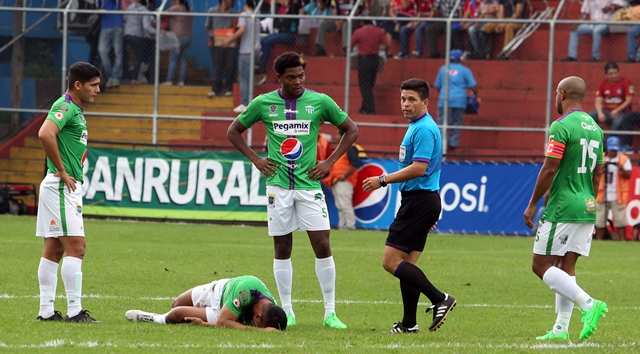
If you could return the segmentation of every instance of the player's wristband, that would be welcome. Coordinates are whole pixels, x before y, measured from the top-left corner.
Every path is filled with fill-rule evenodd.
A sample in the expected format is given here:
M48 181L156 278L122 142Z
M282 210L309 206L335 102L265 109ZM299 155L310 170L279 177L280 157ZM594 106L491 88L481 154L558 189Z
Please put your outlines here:
M382 187L386 187L387 185L387 184L386 180L385 175L381 175L380 177L379 175L379 182Z

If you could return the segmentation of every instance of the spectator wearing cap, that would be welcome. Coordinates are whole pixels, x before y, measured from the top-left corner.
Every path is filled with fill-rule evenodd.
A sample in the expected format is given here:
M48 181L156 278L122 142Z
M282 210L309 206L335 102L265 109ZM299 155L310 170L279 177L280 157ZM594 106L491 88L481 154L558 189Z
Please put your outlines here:
M602 240L606 233L606 229L608 210L612 211L616 232L611 235L612 240L625 240L627 222L626 215L626 207L628 199L629 180L631 176L632 165L628 156L619 152L620 148L620 139L615 136L610 136L606 141L606 150L604 158L604 162L603 175L601 179L597 196L596 215L596 239Z
M476 82L470 69L460 63L460 59L463 53L458 49L453 49L450 54L448 100L448 110L447 114L448 120L448 125L455 126L461 126L465 109L467 105L467 90L471 90L476 97L478 96L478 91ZM444 101L445 95L442 91L445 82L446 64L439 69L434 86L439 91L438 109L438 124L442 124L445 116L444 107ZM455 150L459 145L459 137L460 133L459 129L449 129L448 147L449 151Z

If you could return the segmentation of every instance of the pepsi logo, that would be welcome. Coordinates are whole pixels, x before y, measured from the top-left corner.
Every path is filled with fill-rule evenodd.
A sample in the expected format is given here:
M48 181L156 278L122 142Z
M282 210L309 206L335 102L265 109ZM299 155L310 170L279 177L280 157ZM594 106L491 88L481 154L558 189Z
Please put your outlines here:
M288 160L296 160L302 155L303 149L302 143L298 139L294 138L286 138L282 143L280 147L281 154Z
M373 163L369 163L363 165L358 172L357 184L354 189L353 202L356 220L362 223L368 223L373 222L380 218L387 210L391 199L391 187L381 188L371 192L364 192L362 189L362 183L367 177L379 176L387 173L385 169L380 165Z

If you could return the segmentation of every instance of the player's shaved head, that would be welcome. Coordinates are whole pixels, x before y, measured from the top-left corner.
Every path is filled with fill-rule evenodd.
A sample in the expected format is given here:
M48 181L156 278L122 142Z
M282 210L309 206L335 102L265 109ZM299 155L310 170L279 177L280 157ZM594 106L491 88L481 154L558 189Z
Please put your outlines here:
M582 78L575 76L570 76L560 81L558 85L558 91L564 91L570 100L581 102L584 100L586 93L586 84Z

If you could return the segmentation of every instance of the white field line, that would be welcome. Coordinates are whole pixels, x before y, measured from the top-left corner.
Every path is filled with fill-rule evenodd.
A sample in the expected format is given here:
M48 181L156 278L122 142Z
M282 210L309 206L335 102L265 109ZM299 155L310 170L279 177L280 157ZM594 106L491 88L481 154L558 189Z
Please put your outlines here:
M613 344L587 342L560 344L544 343L538 344L496 343L472 343L450 342L439 342L435 343L415 344L406 345L402 344L388 344L355 346L349 345L342 347L338 349L347 349L351 348L364 349L462 349L470 350L477 349L531 349L554 349L558 350L587 348L616 350L617 349L634 349L640 346L638 342L625 342ZM76 342L64 339L56 339L37 344L10 345L0 341L0 349L31 349L69 347L92 348L151 348L174 349L265 349L288 348L294 347L310 349L306 343L292 343L285 345L277 345L270 343L248 344L236 344L229 342L223 342L218 344L200 345L187 344L181 345L172 345L157 343L149 343L119 344L108 341L104 342L89 341L85 342Z
M548 305L522 305L500 304L491 304L479 303L467 304L458 302L457 306L468 307L478 307L501 308L509 309L510 308L517 309L521 308L544 309L554 308L554 306ZM121 299L140 300L163 301L173 301L176 297L143 297L137 298L126 296L118 296L94 294L85 294L82 298L101 299ZM382 300L378 301L364 300L336 300L336 304L352 304L375 305L401 305L402 303L398 301L394 301ZM38 298L38 295L12 295L4 293L5 294L0 294L0 300ZM323 300L303 299L293 299L292 302L297 303L323 303ZM617 310L640 310L640 306L616 306L609 308L614 308ZM418 303L422 306L430 306L430 303ZM57 298L66 298L62 295L57 295Z

